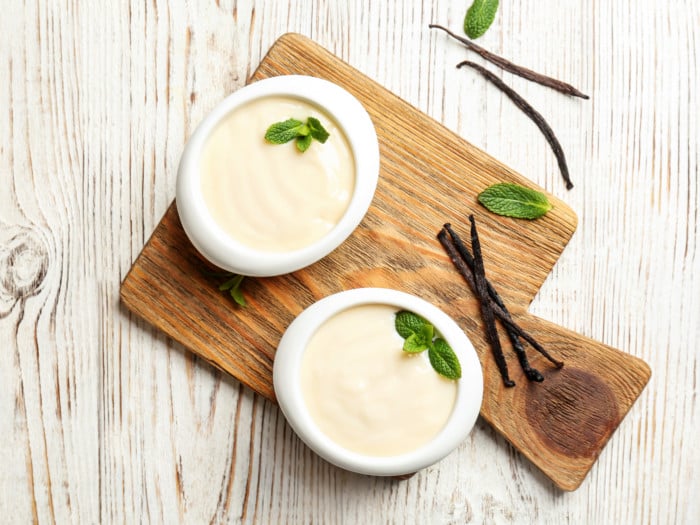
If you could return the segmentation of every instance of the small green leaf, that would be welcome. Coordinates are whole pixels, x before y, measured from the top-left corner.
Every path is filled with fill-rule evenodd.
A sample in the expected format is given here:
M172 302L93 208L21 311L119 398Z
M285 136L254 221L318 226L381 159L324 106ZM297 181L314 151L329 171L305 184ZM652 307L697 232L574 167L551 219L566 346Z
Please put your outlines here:
M540 217L553 208L547 198L543 193L512 183L499 183L491 186L486 189L478 195L478 201L490 211L499 215L525 219L535 219Z
M421 329L419 333L422 338L428 345L432 342L434 335L434 326L427 322Z
M219 288L220 291L226 291L232 288L238 284L240 283L239 277L241 277L239 275L235 275L230 279L229 279L220 285ZM231 275L230 273L226 276Z
M421 327L419 331L411 335L404 340L403 350L410 353L416 353L421 352L429 348L432 342L434 332L434 328L432 324L427 323Z
M432 344L428 352L429 361L436 372L449 379L459 379L461 376L461 366L457 356L447 342L441 338L437 338Z
M436 372L450 379L457 379L461 377L461 368L458 358L447 342L437 334L433 325L425 319L410 311L403 310L396 313L395 320L395 327L397 331L404 339L403 351L410 353L419 353L428 350L430 363Z
M302 153L308 149L311 144L312 140L312 135L309 135L297 137L296 140L296 146L298 150Z
M395 318L395 327L398 333L405 339L414 334L420 333L423 327L429 323L425 319L410 311L403 310L396 313Z
M246 302L241 290L240 287L245 277L242 275L228 273L219 275L229 277L231 278L227 280L217 288L221 291L228 291L229 294L239 306L246 306Z
M225 291L230 290L233 285L233 279L231 279L221 284L218 288L221 291Z
M268 127L265 136L265 140L274 144L283 144L292 140L301 135L309 135L309 128L302 122L298 120L289 118L291 119L275 123ZM301 133L305 127L307 133Z
M403 351L410 353L418 353L422 352L428 348L428 343L418 334L413 334L404 340Z
M240 288L240 286L239 286L230 290L230 294L233 299L239 306L243 307L247 306L247 303L244 297Z
M323 126L319 120L313 117L309 117L307 120L307 125L309 126L311 135L313 138L322 143L326 142L329 136L328 132Z
M499 4L499 0L474 0L467 12L464 21L464 31L467 36L472 39L478 38L485 33L494 21Z
M299 151L303 153L309 148L313 139L314 139L324 144L330 135L317 118L312 117L308 117L306 124L296 119L291 119L273 124L266 130L265 139L269 142L275 144L283 144L292 140L296 139L296 146Z

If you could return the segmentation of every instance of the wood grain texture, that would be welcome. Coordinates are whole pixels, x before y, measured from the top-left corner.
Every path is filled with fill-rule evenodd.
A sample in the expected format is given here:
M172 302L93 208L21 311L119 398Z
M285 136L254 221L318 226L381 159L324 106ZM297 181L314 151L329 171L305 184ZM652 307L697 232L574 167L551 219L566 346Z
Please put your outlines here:
M529 0L502 2L494 25L478 42L518 63L573 83L593 98L577 102L505 73L498 73L544 114L563 143L576 187L565 192L551 152L530 121L477 75L453 67L470 54L426 27L434 21L459 31L466 4L456 0L359 0L355 2L254 0L105 2L41 1L4 3L0 25L0 247L22 231L44 247L27 251L19 268L29 281L46 253L46 274L33 294L0 303L0 514L6 523L444 523L568 523L673 524L700 521L700 449L694 445L700 429L698 346L700 335L700 258L698 254L700 106L695 86L700 85L699 50L700 4L689 0L633 2ZM178 157L195 124L222 98L245 83L277 37L291 31L307 35L414 106L565 201L579 214L578 229L529 308L530 313L646 360L655 373L578 491L563 494L482 420L467 441L448 459L402 483L357 476L334 469L306 450L281 418L277 407L211 367L119 306L119 285L173 199Z
M456 319L471 339L483 364L485 387L481 415L560 487L569 491L579 487L601 450L650 378L650 369L643 361L545 322L521 316L524 325L537 324L529 332L554 355L566 362L566 370L552 372L544 359L533 359L533 365L545 371L547 386L528 385L512 354L508 364L521 388L505 388L491 355L474 295L448 261L435 237L444 222L468 223L467 215L476 215L491 280L513 310L524 310L573 234L577 220L569 206L550 195L554 209L537 222L497 217L479 206L475 197L489 185L505 181L528 185L528 181L452 133L303 36L290 33L280 38L272 47L253 76L253 81L283 74L308 74L331 80L356 96L368 111L377 131L381 160L379 182L373 203L360 226L341 247L313 266L286 276L248 281L250 306L234 309L206 271L211 272L184 235L173 204L124 281L120 297L130 309L224 371L273 401L272 365L278 341L293 318L315 301L343 290L360 287L382 287L402 290L426 298ZM422 133L406 134L408 128L420 129Z

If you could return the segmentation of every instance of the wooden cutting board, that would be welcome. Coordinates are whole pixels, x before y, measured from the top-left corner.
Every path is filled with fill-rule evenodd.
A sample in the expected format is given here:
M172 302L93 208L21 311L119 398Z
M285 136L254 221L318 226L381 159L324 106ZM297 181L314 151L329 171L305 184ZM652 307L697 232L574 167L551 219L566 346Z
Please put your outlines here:
M478 352L485 376L482 417L565 491L578 488L604 446L650 378L649 366L639 359L528 314L526 309L576 229L577 217L566 204L549 194L554 207L544 218L531 222L495 216L477 204L476 195L490 184L507 181L536 187L529 181L470 144L303 36L287 33L274 44L250 81L286 74L304 74L324 78L343 86L364 104L374 123L380 143L381 169L377 192L368 214L350 238L333 253L307 269L277 278L246 279L243 288L249 307L241 309L216 288L223 280L211 275L212 268L200 258L181 228L174 202L168 210L122 284L120 297L128 308L223 371L229 373L261 395L273 401L272 366L278 339L295 316L316 300L339 291L366 286L394 288L421 296L444 310L462 326ZM487 274L520 324L567 365L559 371L531 351L532 363L547 377L543 383L528 383L503 336L511 376L518 385L514 388L504 388L485 339L478 304L472 292L453 267L435 236L444 222L450 222L468 240L468 214L474 213L479 226Z

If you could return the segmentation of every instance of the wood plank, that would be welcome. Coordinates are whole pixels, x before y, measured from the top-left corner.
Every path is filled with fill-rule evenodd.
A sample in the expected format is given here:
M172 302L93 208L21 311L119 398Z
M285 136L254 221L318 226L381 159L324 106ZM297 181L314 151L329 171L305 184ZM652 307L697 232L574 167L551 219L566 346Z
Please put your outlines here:
M285 328L298 313L315 300L343 289L365 286L380 286L403 290L424 297L458 320L476 347L485 373L485 395L481 415L560 487L571 491L579 486L601 450L651 376L649 368L643 361L524 313L576 228L576 215L563 202L550 195L555 208L539 221L521 221L494 216L477 205L475 196L491 183L509 181L532 186L528 181L362 75L305 37L289 33L276 41L251 80L283 74L310 74L331 80L348 89L366 106L378 132L382 162L379 187L368 215L350 239L328 257L308 268L283 277L248 280L245 287L249 308L233 309L228 299L217 291L215 279L206 274L211 270L186 240L173 203L122 285L121 298L129 308L219 368L226 371L267 398L274 400L271 377L275 347ZM519 388L505 389L491 360L475 298L448 261L434 236L446 220L464 226L468 213L474 213L480 226L488 274L520 320L543 344L567 363L562 371L554 371L537 356L532 363L546 374L545 385L528 385L511 357L509 364ZM405 132L410 129L425 130L419 134Z

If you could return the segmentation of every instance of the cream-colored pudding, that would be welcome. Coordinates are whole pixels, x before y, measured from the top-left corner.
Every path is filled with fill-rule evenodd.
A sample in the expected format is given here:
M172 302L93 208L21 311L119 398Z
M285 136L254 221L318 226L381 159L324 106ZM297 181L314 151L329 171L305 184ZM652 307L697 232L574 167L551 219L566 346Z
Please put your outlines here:
M390 305L372 304L352 307L331 317L312 336L302 356L301 379L303 397L312 418L321 431L336 443L349 450L371 456L392 456L410 452L427 443L439 433L450 417L457 396L457 383L439 376L428 362L427 352L411 355L402 350L403 340L396 331L394 323L397 309Z
M216 222L233 238L254 249L273 252L289 251L305 247L322 238L338 223L349 205L355 182L355 164L351 148L343 132L331 118L316 107L300 99L280 96L271 96L254 100L234 110L219 123L203 147L201 166L201 187L206 205ZM272 124L292 118L305 122L309 116L318 118L330 135L324 145L315 140L304 154L297 150L294 141L278 145L267 143L264 138L267 128Z

